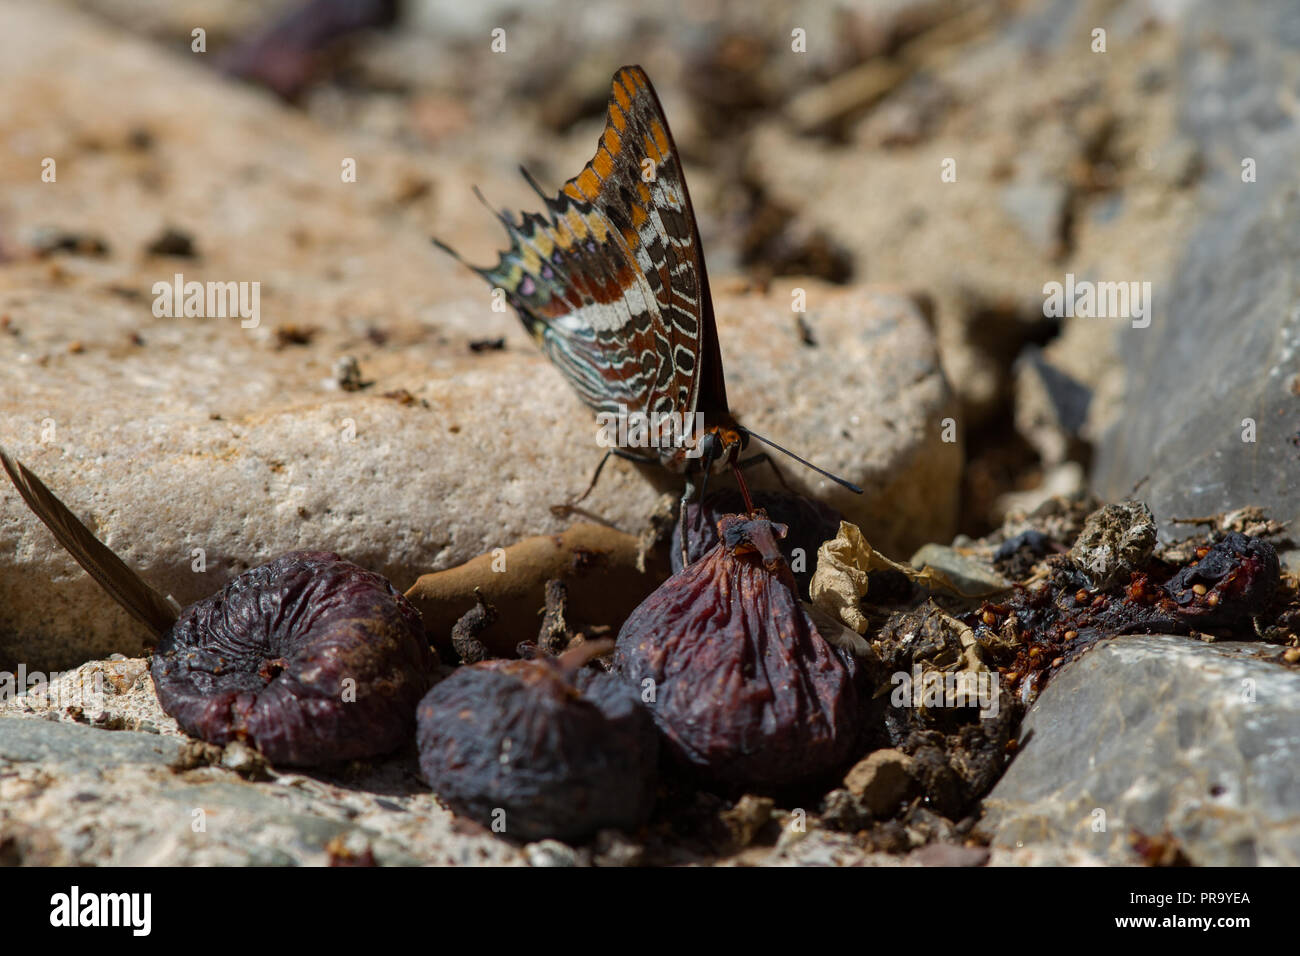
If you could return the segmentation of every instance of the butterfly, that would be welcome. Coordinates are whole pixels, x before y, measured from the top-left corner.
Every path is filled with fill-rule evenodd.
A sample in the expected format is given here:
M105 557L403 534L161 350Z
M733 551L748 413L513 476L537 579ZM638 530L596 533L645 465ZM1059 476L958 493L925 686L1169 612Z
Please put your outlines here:
M466 263L452 248L434 238L434 243L501 291L541 350L597 415L641 415L659 439L668 423L677 429L669 441L652 441L655 453L615 446L606 451L586 491L563 507L571 509L593 489L610 455L659 464L688 479L682 505L695 493L695 477L701 475L701 497L709 475L732 470L750 510L754 509L740 469L767 458L765 453L740 461L751 436L859 494L862 489L813 465L739 424L728 405L719 341L700 237L680 160L662 106L643 68L627 65L614 74L604 127L594 158L552 198L521 166L521 173L543 202L545 213L522 213L517 223L508 212L493 212L506 228L511 244L494 267L480 268ZM703 422L691 435L686 422Z

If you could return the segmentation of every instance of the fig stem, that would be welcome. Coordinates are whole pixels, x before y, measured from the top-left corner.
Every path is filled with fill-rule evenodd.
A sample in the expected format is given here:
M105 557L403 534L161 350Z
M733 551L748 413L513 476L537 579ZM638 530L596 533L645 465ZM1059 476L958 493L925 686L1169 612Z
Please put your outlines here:
M614 641L610 639L601 639L590 641L585 641L577 646L569 649L554 659L554 664L566 678L570 679L584 666L592 660L613 650L615 645Z

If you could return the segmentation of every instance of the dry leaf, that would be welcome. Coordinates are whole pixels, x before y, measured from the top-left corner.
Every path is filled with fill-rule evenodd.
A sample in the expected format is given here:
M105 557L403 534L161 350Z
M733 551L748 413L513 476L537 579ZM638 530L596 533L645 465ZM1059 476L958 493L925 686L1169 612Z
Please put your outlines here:
M892 560L874 550L856 525L841 521L837 537L824 543L819 547L817 566L810 589L812 601L860 634L865 632L868 621L859 608L859 601L867 594L869 572L892 570L902 573L912 582L928 590L942 590L961 597L977 597L961 590L942 572L928 566L921 570Z
M875 554L857 526L846 522L841 522L837 536L819 546L817 565L810 587L812 602L859 634L865 633L868 622L859 607L859 601L868 591L867 556Z

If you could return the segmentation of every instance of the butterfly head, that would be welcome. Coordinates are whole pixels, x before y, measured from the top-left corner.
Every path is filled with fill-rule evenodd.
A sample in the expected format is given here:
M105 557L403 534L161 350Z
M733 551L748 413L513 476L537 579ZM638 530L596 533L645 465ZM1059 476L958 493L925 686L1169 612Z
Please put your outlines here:
M748 435L731 425L707 426L695 447L674 449L671 461L664 462L672 470L679 473L694 472L722 473L736 464L747 443Z

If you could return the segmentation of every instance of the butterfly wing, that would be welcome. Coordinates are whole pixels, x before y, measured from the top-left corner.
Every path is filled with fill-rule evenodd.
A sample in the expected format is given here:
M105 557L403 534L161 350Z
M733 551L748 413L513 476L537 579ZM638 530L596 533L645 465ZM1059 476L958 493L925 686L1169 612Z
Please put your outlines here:
M494 286L503 289L530 334L589 406L602 411L675 412L726 411L721 363L700 240L681 165L661 105L643 69L629 65L614 75L605 128L593 159L551 199L543 194L547 214L525 213L518 222L501 215L512 242L495 267L475 270Z

